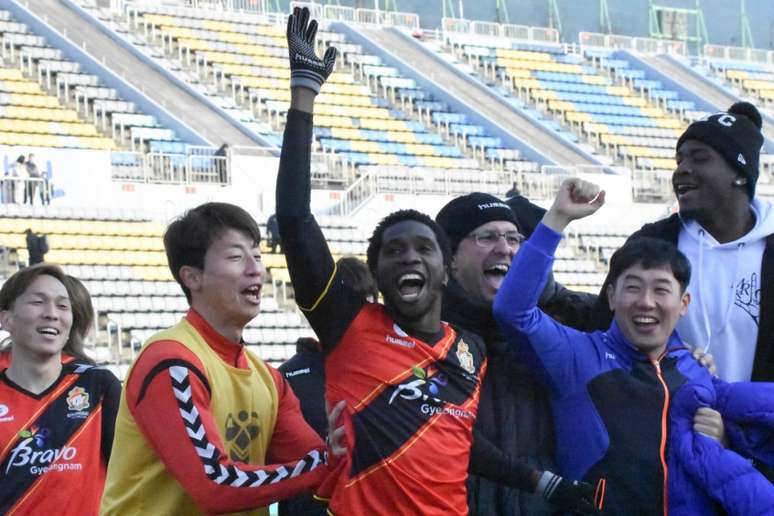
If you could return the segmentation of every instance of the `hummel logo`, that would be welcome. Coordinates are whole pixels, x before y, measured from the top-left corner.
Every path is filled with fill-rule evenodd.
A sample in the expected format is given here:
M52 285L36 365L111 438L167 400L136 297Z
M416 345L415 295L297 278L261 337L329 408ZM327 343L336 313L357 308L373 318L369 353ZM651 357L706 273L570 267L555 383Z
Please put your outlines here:
M605 359L616 360L616 356L614 354L607 352L605 352Z
M393 344L408 348L414 348L415 346L414 342L407 340L396 338L390 335L386 335L385 339L387 343Z
M747 164L743 154L740 153L737 158L737 161L742 164L745 165Z

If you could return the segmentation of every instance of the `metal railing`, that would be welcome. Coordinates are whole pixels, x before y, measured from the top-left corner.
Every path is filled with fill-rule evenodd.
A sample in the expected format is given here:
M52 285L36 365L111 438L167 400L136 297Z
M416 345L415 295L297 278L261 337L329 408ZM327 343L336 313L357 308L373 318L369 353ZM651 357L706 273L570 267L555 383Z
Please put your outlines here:
M544 27L534 27L530 26L467 20L466 19L446 17L442 19L442 30L444 34L452 33L457 34L470 34L487 37L503 38L553 44L559 44L559 33L556 29Z
M208 148L209 154L203 152L205 148L189 147L190 154L174 154L155 152L145 154L137 152L117 151L111 153L111 176L114 181L148 183L173 184L231 184L231 165L229 156L217 156L212 153L212 149Z
M581 48L599 48L631 50L644 54L675 54L683 56L687 55L687 47L684 41L671 40L629 36L588 32L580 32L578 37Z
M27 202L31 204L35 204L35 198L37 195L41 203L48 204L53 195L52 184L49 180L41 177L19 177L10 175L0 178L0 203L23 204Z
M330 214L342 216L348 215L352 213L377 193L375 174L367 171L364 174L347 188L343 194L341 201L331 210Z
M705 44L703 48L703 56L710 58L741 61L768 64L774 63L774 51L754 48L736 47L719 45Z
M632 172L632 195L634 202L668 202L674 200L674 195L671 178L673 174L671 171L641 169L637 169Z

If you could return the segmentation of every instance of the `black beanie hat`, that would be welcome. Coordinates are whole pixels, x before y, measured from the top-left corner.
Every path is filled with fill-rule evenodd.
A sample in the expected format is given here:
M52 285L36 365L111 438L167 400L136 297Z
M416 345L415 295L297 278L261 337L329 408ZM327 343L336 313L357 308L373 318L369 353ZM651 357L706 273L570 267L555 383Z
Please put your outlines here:
M764 138L761 132L762 122L761 116L756 107L748 102L738 102L731 106L726 113L716 113L692 123L680 137L676 146L677 151L686 140L696 140L708 145L720 153L729 164L747 178L747 190L751 199L754 195L755 187L759 174L759 157Z
M519 227L515 213L507 204L496 197L485 193L476 192L453 199L442 208L436 217L436 221L444 230L448 236L450 241L452 252L456 252L458 245L463 238L476 228L491 221L508 221Z

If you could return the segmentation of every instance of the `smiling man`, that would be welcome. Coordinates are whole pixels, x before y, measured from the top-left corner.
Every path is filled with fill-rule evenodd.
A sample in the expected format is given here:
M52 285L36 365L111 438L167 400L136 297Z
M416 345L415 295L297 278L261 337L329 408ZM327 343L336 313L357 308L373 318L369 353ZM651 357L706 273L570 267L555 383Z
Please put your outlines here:
M318 485L324 472L324 447L321 438L303 421L297 399L279 372L245 350L242 334L245 325L258 315L265 272L259 247L260 233L255 220L240 207L223 203L207 203L187 212L169 226L163 238L171 272L191 304L187 315L176 325L151 337L128 373L116 423L116 433L101 513L123 515L220 513L246 511L250 514L268 514L264 506Z
M518 212L532 225L523 224L510 205L489 194L475 192L453 199L440 210L436 219L449 237L452 251L451 278L445 290L442 317L451 323L480 335L486 343L489 366L482 387L478 414L475 427L475 440L477 445L486 440L510 457L510 462L521 464L522 473L520 482L508 481L505 469L498 465L500 476L481 470L479 461L478 448L474 448L468 487L469 510L471 515L508 516L553 514L558 509L579 509L585 495L585 489L561 481L556 491L538 491L541 476L552 477L544 472L555 468L553 458L553 426L547 394L528 367L511 352L492 314L492 303L523 240L522 231L530 233L545 211L521 198ZM540 306L553 316L568 322L582 320L581 312L588 312L596 296L572 292L557 284L550 277L541 297Z
M691 345L701 346L714 355L719 377L728 381L774 381L774 206L754 197L759 173L759 153L764 139L761 133L761 115L753 105L743 102L732 105L727 113L717 113L691 124L677 142L676 151L677 166L672 181L680 213L646 226L632 236L650 236L666 240L676 245L688 258L694 270L688 290L693 299L692 306L677 327L682 337ZM600 295L599 328L605 328L611 316L605 297Z
M276 212L296 299L328 355L325 364L326 396L330 402L346 401L344 419L348 454L318 493L334 514L405 514L446 515L467 513L465 482L481 381L486 367L485 347L479 338L441 322L441 302L451 256L445 232L428 216L413 210L397 211L379 222L369 242L366 261L384 298L384 304L366 302L338 272L322 233L310 210L310 160L315 96L333 68L336 52L330 47L321 60L314 53L316 21L309 22L309 10L296 8L287 25L291 62L291 105L287 116L277 186Z
M774 384L728 384L711 378L710 373L697 362L674 328L687 310L692 297L685 291L692 273L688 260L673 244L652 238L633 239L611 257L610 281L606 294L615 319L607 330L587 334L557 323L536 306L564 228L572 221L595 213L604 202L604 191L579 179L567 179L562 185L555 201L529 240L522 247L496 297L493 310L511 345L528 359L550 392L557 430L557 458L562 475L597 484L596 503L605 515L718 514L718 505L731 514L767 514L774 509L774 487L748 463L753 456L771 465L774 459L769 443L774 434L774 414L770 408ZM729 437L741 456L694 430L694 415L699 407L714 407L733 427Z

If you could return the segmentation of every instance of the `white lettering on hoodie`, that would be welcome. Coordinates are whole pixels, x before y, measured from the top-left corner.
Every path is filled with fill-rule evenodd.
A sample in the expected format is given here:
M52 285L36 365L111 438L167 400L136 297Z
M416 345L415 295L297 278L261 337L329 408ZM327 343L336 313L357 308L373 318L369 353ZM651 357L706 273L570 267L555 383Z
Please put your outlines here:
M688 289L692 299L687 313L678 323L677 330L685 342L706 349L714 356L720 378L726 381L749 381L751 377L757 341L760 313L760 273L766 237L774 232L774 207L755 198L751 204L756 220L752 230L738 240L721 244L694 220L684 220L677 247L688 257L692 267L691 280Z

